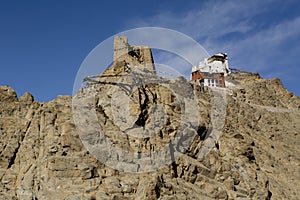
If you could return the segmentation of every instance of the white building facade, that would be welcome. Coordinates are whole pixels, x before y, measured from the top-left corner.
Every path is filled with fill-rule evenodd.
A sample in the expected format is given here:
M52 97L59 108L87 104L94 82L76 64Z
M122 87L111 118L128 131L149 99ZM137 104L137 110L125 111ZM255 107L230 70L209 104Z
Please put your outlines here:
M231 73L229 68L227 54L223 53L218 53L209 58L206 58L202 61L200 61L198 66L193 66L192 69L191 80L195 80L193 81L199 80L199 82L205 86L214 87L226 87L225 85L225 81L224 76L226 76Z

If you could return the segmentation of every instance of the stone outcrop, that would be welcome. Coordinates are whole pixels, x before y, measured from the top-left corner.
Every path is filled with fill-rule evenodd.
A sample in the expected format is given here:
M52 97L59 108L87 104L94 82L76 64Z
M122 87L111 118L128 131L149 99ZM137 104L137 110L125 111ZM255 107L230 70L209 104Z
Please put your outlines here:
M265 80L254 74L241 72L227 77L239 84L235 88L226 90L226 114L225 123L220 136L206 156L199 158L201 147L207 139L212 118L212 94L208 88L195 85L191 87L198 99L197 128L191 125L184 128L196 129L197 134L186 151L171 164L163 166L154 171L141 173L128 173L116 170L98 161L95 155L88 151L80 138L72 114L72 97L62 96L50 102L38 104L28 92L19 99L13 89L5 86L0 88L0 189L0 199L137 199L297 199L300 195L299 173L300 165L299 139L300 121L300 99L286 90L278 79ZM139 125L127 136L116 134L128 129L122 115L115 116L111 102L118 106L120 102L111 101L114 95L125 97L126 93L109 84L100 84L94 88L95 98L94 104L99 124L115 144L123 148L147 153L151 151L150 144L154 145L151 149L158 149L172 138L179 125L177 120L182 109L178 97L172 95L170 88L148 83L130 92L129 109L132 121ZM151 124L149 112L154 109L156 105L161 105L168 111L168 124ZM147 138L139 138L133 141L133 136L139 135L141 126L151 130L160 125L162 131ZM188 83L183 78L167 82L160 79L164 84L177 85L174 89ZM80 93L89 92L90 86ZM107 130L114 130L110 134ZM127 78L127 82L133 81Z

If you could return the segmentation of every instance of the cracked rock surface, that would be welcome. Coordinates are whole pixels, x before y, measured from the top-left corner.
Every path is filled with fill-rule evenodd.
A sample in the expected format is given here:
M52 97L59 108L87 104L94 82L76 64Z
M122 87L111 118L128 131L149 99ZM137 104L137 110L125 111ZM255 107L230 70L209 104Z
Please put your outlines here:
M117 152L113 155L123 160L127 164L144 155L149 155L153 151L168 146L170 139L176 138L176 131L183 135L193 133L197 134L190 143L189 148L171 164L160 167L156 171L143 172L136 165L132 165L137 173L128 173L114 169L98 161L96 156L83 145L73 117L71 96L61 96L51 102L41 103L34 101L33 96L28 93L19 98L11 87L4 86L0 87L0 199L26 199L30 200L41 199L88 199L209 199L298 199L300 195L300 132L300 99L286 90L278 79L265 80L254 74L241 72L227 77L239 84L235 87L226 90L226 116L222 129L212 132L220 135L211 141L210 130L212 124L220 122L212 120L222 116L219 112L213 112L215 102L211 99L220 93L211 93L208 88L193 84L189 86L197 98L197 109L194 114L198 118L192 123L187 122L191 120L179 118L185 110L179 97L173 94L171 87L175 90L189 83L181 79L169 81L170 87L165 87L161 84L146 84L127 93L122 90L115 90L113 85L101 84L93 89L96 93L90 106L95 109L95 113L98 124L112 142L112 147L120 147L137 153L125 155ZM128 97L127 111L130 115L117 114L116 109L121 113L124 107L116 107L122 103L122 98ZM90 142L97 143L92 131ZM209 149L203 157L199 156L205 148ZM163 109L167 113L165 118L159 118L165 114L158 111ZM94 125L87 122L86 129L88 130ZM81 94L91 92L88 86ZM174 146L174 152L180 151L180 146ZM147 136L135 139L142 132ZM173 160L170 154L164 154L168 159ZM186 125L180 130L182 120ZM100 154L105 152L102 148L98 150ZM112 101L113 95L120 96ZM108 147L106 155L111 153ZM150 134L157 127L155 134ZM145 130L150 130L149 135Z

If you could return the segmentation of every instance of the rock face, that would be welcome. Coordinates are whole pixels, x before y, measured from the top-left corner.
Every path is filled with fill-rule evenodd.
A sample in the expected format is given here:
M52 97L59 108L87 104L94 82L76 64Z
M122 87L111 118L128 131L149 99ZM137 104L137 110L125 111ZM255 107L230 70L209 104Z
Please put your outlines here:
M1 199L136 199L297 199L300 195L300 151L299 147L300 143L300 99L286 90L278 79L265 80L254 74L240 72L228 78L239 84L234 88L226 90L226 116L224 125L209 152L204 157L198 157L206 140L209 141L210 125L213 118L212 103L213 94L209 89L192 84L192 90L197 97L198 108L197 113L197 127L192 124L180 130L185 133L189 130L196 130L196 134L187 150L172 163L150 172L136 173L120 171L99 162L94 154L87 150L79 136L73 117L71 96L60 97L48 103L37 103L29 93L18 99L12 88L0 87L0 192ZM124 91L113 89L113 85L103 84L94 88L95 96L94 104L99 125L108 135L115 145L135 152L148 153L163 146L173 138L179 126L178 119L183 110L178 97L172 95L170 88L151 83L140 86L129 94L129 114L128 119L115 120L125 116L113 114L113 109L123 110L113 106L112 95L122 95L116 101L127 95ZM151 124L150 111L155 109L155 105L162 105L166 110L168 119L157 119L156 121L166 120L168 124ZM151 130L161 127L154 135L133 140L141 131L141 127ZM126 129L130 117L137 127L128 136L120 134ZM183 78L166 83L178 87L183 83L188 84ZM80 92L78 96L89 92L91 86ZM137 167L136 172L142 172ZM127 161L133 159L128 156Z

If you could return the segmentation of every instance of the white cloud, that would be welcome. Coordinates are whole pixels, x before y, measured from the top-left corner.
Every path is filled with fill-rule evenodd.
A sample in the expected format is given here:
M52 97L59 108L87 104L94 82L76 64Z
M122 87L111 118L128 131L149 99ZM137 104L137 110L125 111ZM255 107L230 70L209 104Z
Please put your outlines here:
M226 34L235 32L244 33L251 30L253 26L249 22L250 16L254 13L258 14L263 11L257 8L262 7L263 3L251 1L246 3L238 4L231 1L224 3L224 1L213 2L209 1L208 3L204 4L202 8L196 8L186 13L172 13L167 11L161 14L154 16L147 20L131 21L130 24L136 24L139 26L154 26L171 28L187 34L199 41L209 53L217 53L218 49L221 49L219 45L223 46L226 44L217 44L215 41ZM192 48L189 50L185 50L186 54L190 55L194 57ZM174 63L175 61L172 62L170 58L166 58L164 63ZM194 59L198 61L203 58L194 58ZM162 61L161 57L159 61Z
M211 43L208 45L212 46L216 46L221 45L221 48L228 50L233 56L234 63L239 66L244 65L243 68L250 70L246 65L257 71L270 69L275 66L279 66L293 62L288 55L295 53L295 50L297 50L292 42L295 38L299 37L300 29L300 16L291 21L287 21L265 30L257 31L255 34L251 35L244 39L239 41L234 41L234 43L225 43L221 44ZM286 45L290 45L287 50Z
M133 23L143 26L148 26L146 25L155 26L159 26L171 28L181 31L190 35L197 39L209 36L210 37L217 37L233 32L239 32L243 33L247 31L251 30L252 27L249 21L253 15L256 15L264 11L262 8L267 3L259 1L243 1L239 3L235 1L218 1L216 2L210 1L200 8L196 8L186 13L172 13L167 11L155 16L145 21L136 21Z
M184 13L179 13L165 12L143 21L134 21L139 26L158 26L170 28L177 30L189 35L198 41L204 46L206 50L212 54L221 51L229 53L229 60L233 67L249 71L255 71L260 73L269 78L273 75L282 78L290 77L291 80L300 75L292 72L299 72L296 67L298 67L298 63L296 59L299 53L300 39L300 16L288 19L287 17L280 19L274 20L269 16L276 16L278 10L284 6L288 6L293 0L283 2L277 1L256 1L210 1L199 7ZM166 58L166 62L170 62L171 58ZM272 12L274 15L267 15ZM289 80L285 80L288 85ZM290 68L287 71L286 67ZM231 33L233 36L229 37Z

